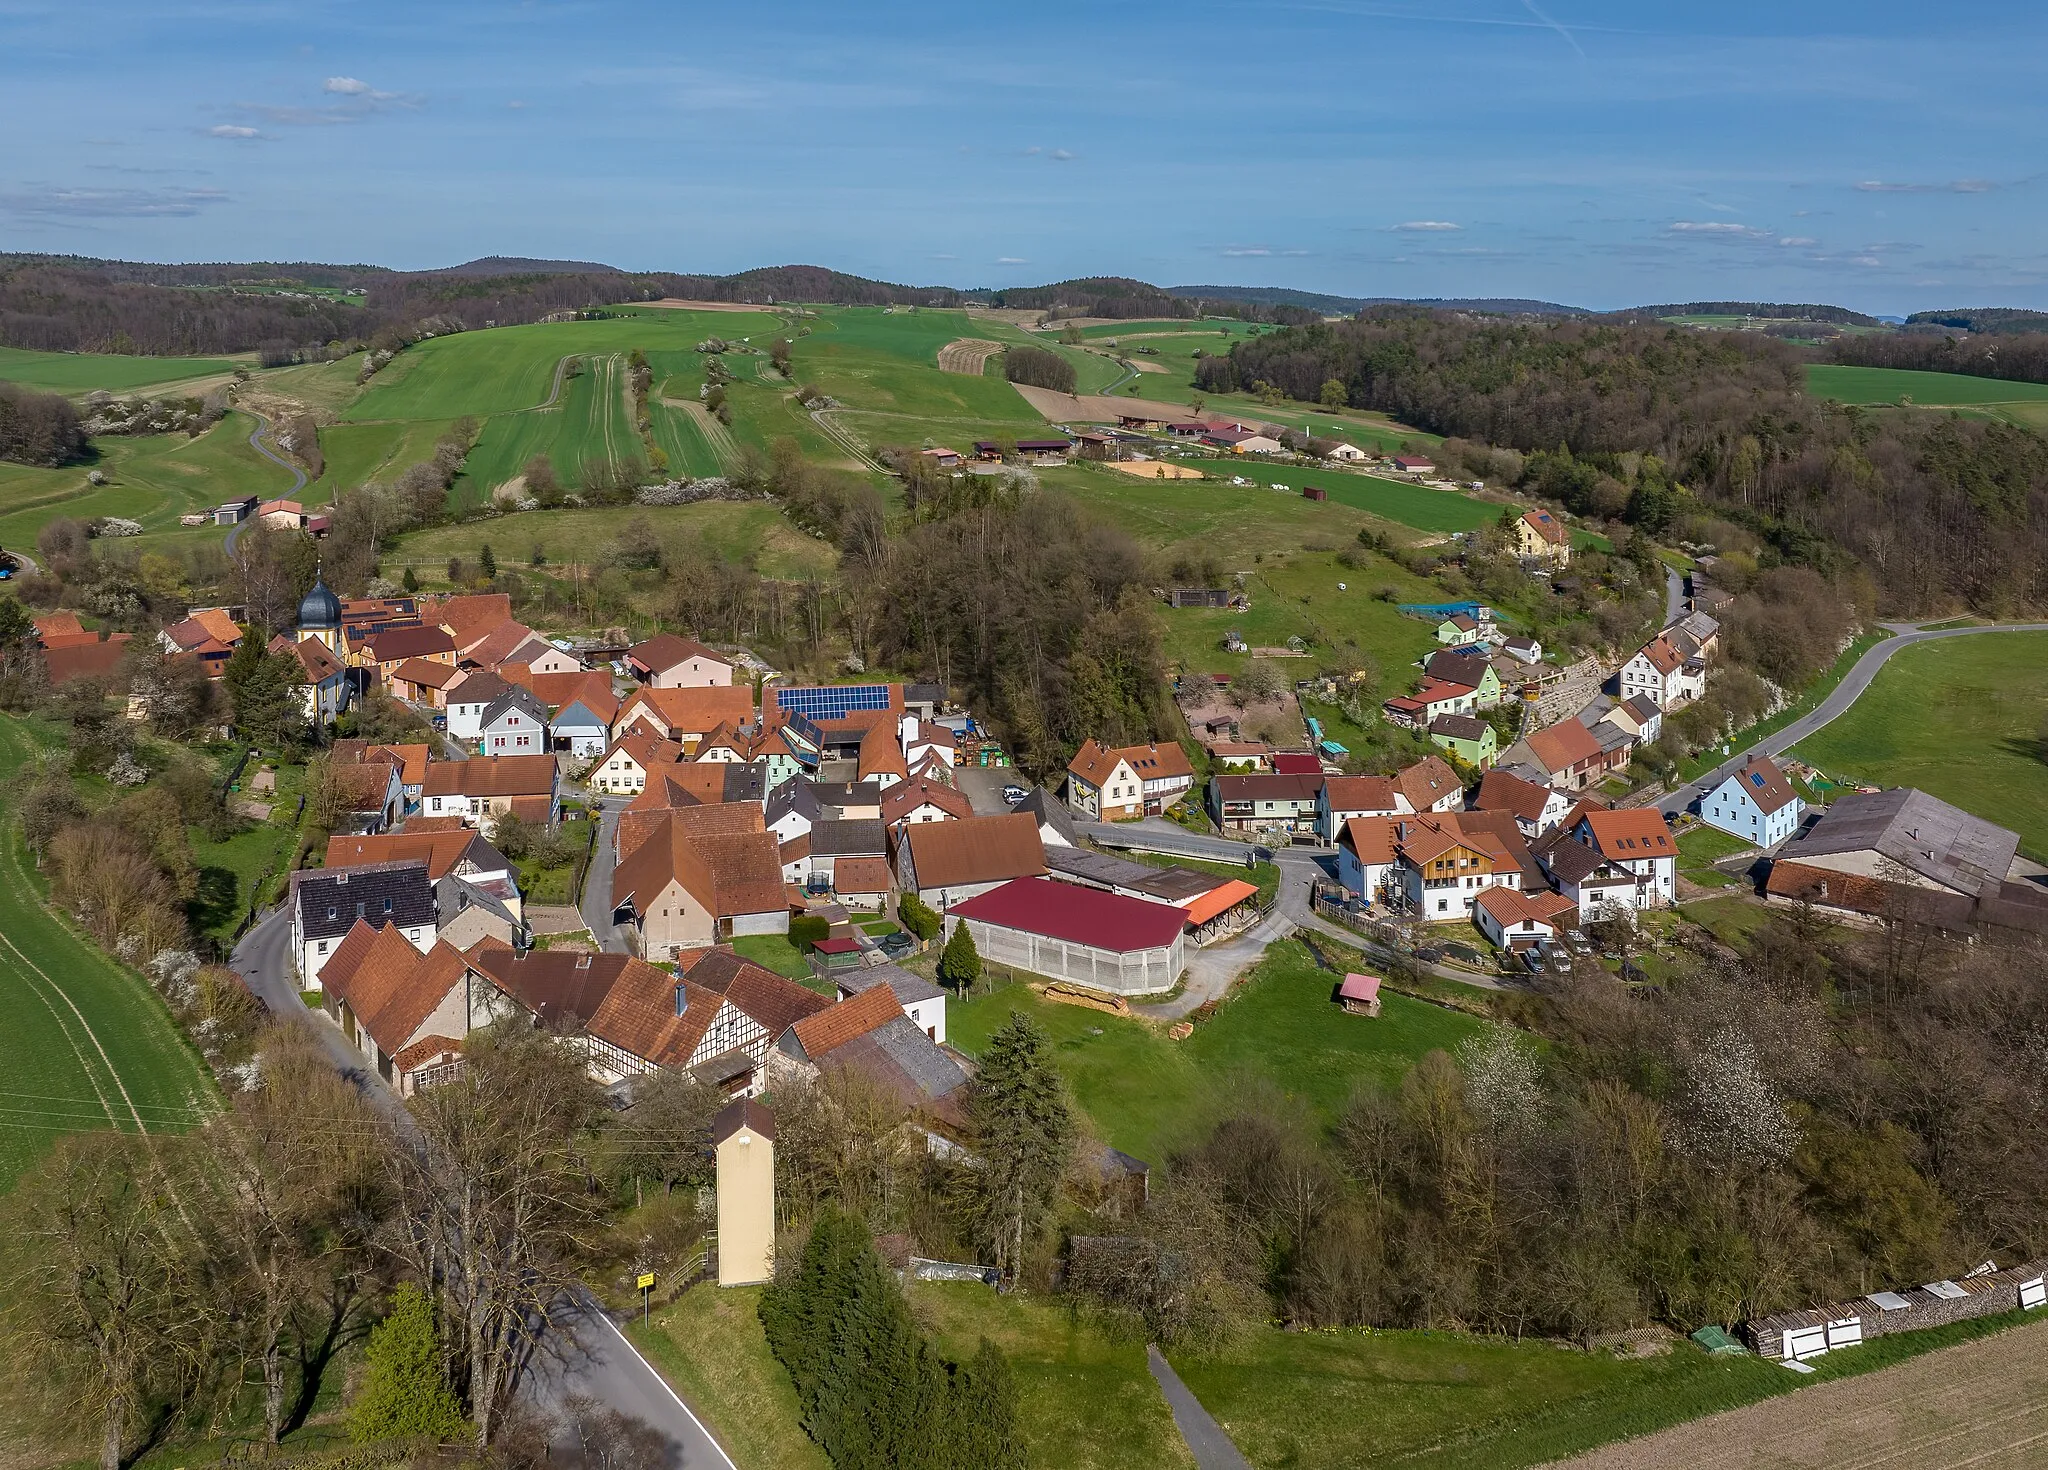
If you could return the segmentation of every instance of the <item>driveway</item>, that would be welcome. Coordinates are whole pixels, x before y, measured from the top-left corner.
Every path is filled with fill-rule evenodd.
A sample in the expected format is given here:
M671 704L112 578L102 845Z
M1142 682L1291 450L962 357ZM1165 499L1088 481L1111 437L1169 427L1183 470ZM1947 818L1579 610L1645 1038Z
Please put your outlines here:
M274 426L269 419L249 408L241 408L256 420L257 426L248 439L250 446L260 455L293 475L292 485L269 499L287 499L296 495L307 483L307 476L304 470L269 447L263 440L271 433ZM238 522L230 528L224 540L224 550L232 559L240 534L255 519L251 517Z
M1656 808L1668 817L1687 811L1696 803L1699 788L1711 789L1739 769L1753 754L1777 757L1845 713L1868 688L1886 662L1903 648L1931 641L1994 632L2048 632L2048 623L2025 623L1928 630L1913 624L1883 624L1894 634L1866 651L1843 679L1813 711L1735 755L1715 769L1660 800Z

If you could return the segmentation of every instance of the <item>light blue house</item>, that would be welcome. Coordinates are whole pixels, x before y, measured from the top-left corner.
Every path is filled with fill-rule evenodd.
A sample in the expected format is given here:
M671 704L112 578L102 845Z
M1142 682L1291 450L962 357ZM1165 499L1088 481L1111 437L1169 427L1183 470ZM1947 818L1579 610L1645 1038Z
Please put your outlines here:
M579 698L559 708L549 720L549 732L553 749L579 759L590 759L602 754L609 745L608 720Z
M1762 848L1772 848L1797 832L1806 807L1786 776L1768 757L1755 756L1711 791L1700 801L1700 817L1710 826Z

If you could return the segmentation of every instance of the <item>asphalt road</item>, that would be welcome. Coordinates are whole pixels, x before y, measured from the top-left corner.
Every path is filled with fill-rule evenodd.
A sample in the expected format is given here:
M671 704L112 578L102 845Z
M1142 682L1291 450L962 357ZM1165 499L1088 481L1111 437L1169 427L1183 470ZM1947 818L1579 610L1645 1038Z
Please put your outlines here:
M294 484L274 498L291 498L307 484L307 476L303 469L270 448L263 440L274 429L272 422L252 409L241 408L257 420L257 426L247 441L258 454L292 474ZM230 528L224 540L224 549L232 557L238 537L253 518L246 518Z
M1666 582L1666 606L1665 627L1686 615L1685 580L1681 574L1667 565L1664 570Z
M615 837L619 814L628 803L626 799L597 797L592 800L599 813L599 825L590 868L586 875L580 906L581 915L602 952L630 953L629 945L613 923L614 904L613 881L616 864Z
M545 1409L556 1409L570 1396L592 1397L658 1429L670 1440L670 1465L690 1470L733 1470L733 1464L707 1429L627 1341L588 1293L581 1293L550 1324L559 1334L551 1352L543 1352L520 1387ZM410 1126L410 1116L400 1098L363 1060L326 1016L307 1007L299 997L292 971L289 910L281 907L264 916L237 945L230 963L279 1022L311 1027L335 1066L383 1114L402 1126ZM575 1448L571 1439L558 1439L557 1448Z
M1235 1445L1174 1371L1156 1345L1147 1345L1148 1366L1170 1408L1177 1427L1200 1470L1250 1470L1249 1464Z
M1885 663L1903 648L1926 642L1990 632L2048 632L2048 623L2025 623L1923 631L1915 625L1883 624L1895 634L1867 650L1833 691L1812 712L1732 756L1713 771L1659 801L1656 807L1668 817L1687 811L1697 802L1699 790L1711 790L1755 754L1776 757L1844 714L1868 688Z

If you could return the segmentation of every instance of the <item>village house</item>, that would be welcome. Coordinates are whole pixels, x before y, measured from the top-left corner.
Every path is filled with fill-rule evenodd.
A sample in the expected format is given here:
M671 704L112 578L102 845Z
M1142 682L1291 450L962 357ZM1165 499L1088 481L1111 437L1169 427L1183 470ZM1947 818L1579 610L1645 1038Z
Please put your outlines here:
M329 766L335 770L350 766L381 764L395 768L399 772L400 798L399 816L416 806L422 794L425 773L430 757L430 747L423 743L381 744L359 740L336 740L329 750Z
M1446 714L1435 717L1427 726L1427 733L1432 743L1447 751L1466 766L1482 769L1492 764L1498 752L1498 735L1489 722L1468 715Z
M328 793L339 828L350 833L378 833L396 825L408 809L399 765L380 761L366 764L331 761L327 775Z
M751 726L755 713L751 687L743 684L662 688L644 686L633 691L621 707L611 727L614 737L640 724L664 738L680 741L686 756L693 756L701 740L722 726Z
M1469 919L1473 901L1481 891L1494 886L1521 888L1534 863L1526 862L1527 851L1511 821L1497 821L1482 813L1449 812L1391 817L1358 817L1347 822L1339 843L1338 880L1370 903L1384 900L1429 922Z
M1420 688L1414 694L1392 697L1383 702L1382 710L1390 723L1409 729L1425 729L1436 719L1445 715L1468 714L1478 707L1478 691L1474 686L1425 676Z
M390 692L399 699L436 709L446 708L448 689L466 677L458 667L448 663L422 658L411 658L400 664L394 671L389 683Z
M1316 825L1318 797L1324 779L1319 770L1315 774L1265 773L1227 774L1212 776L1209 787L1209 812L1218 827L1226 831L1245 833L1283 827L1291 831L1313 831Z
M367 919L353 920L328 962L321 1004L352 1048L403 1098L450 1075L460 1066L464 1040L470 1032L517 1014L517 1009L493 985L473 983L472 959L452 943L431 941L423 953L395 926L374 927Z
M332 872L318 869L296 870L290 875L289 904L292 916L292 950L301 989L318 989L326 962L359 920L375 928L392 927L417 951L423 953L434 944L437 907L425 862L414 859L362 865Z
M1457 811L1465 806L1463 782L1441 757L1432 755L1398 771L1393 779L1399 797L1407 803L1405 810L1419 813Z
M628 674L644 685L656 688L731 686L734 662L699 642L664 632L634 646L627 651L624 660Z
M245 635L243 631L222 608L205 608L193 611L188 617L165 628L159 635L159 646L168 653L189 655L197 660L210 678L217 679Z
M1923 924L1958 935L1988 927L2048 933L2048 901L2038 884L2014 880L2013 866L2019 845L2018 835L1911 787L1872 793L1852 793L1837 799L1807 831L1779 849L1764 886L1768 899L1810 905L1846 915Z
M539 698L522 685L510 685L483 713L479 721L480 750L486 756L535 755L550 751L548 710Z
M1270 744L1232 739L1207 738L1201 741L1214 766L1222 772L1237 773L1272 769L1274 749Z
M325 644L311 637L294 642L280 633L268 645L268 652L289 654L299 662L303 681L300 693L305 718L319 725L332 724L351 704L354 692L354 684L349 671Z
M593 790L610 795L636 795L646 789L651 771L682 762L681 744L665 740L651 729L638 727L616 738L588 774L587 783Z
M379 682L389 685L400 667L413 658L445 663L452 669L457 665L453 639L442 628L413 625L394 627L349 640L346 662L352 666L371 669Z
M630 927L644 956L656 962L742 935L788 932L789 909L776 839L764 828L761 807L744 802L685 807L656 813L631 835L623 819L619 829L620 855L613 879L614 921Z
M1553 787L1533 783L1505 770L1495 769L1486 772L1469 805L1473 811L1510 813L1526 840L1533 841L1560 825L1573 808L1573 802L1565 793Z
M897 886L939 912L1018 878L1043 876L1048 870L1037 820L1028 814L1013 812L906 826L896 837Z
M429 817L456 816L475 827L509 813L528 823L553 828L560 815L559 771L554 756L544 754L479 756L460 761L435 761L428 766L422 796L422 812Z
M1524 665L1531 666L1539 665L1543 659L1543 647L1537 639L1523 635L1513 635L1504 639L1501 644L1502 650Z
M1605 809L1582 805L1562 830L1537 849L1537 856L1563 893L1572 898L1589 918L1602 913L1630 912L1669 906L1673 898L1677 848L1663 815L1654 808Z
M1184 751L1175 743L1113 748L1091 739L1084 742L1068 767L1067 803L1077 815L1094 821L1123 821L1163 813L1175 807L1193 784L1193 770Z
M1468 686L1475 692L1470 709L1448 711L1455 714L1495 708L1503 698L1503 687L1500 679L1487 657L1448 650L1440 650L1429 655L1423 665L1426 676L1446 684Z
M483 712L514 686L496 672L479 668L460 671L458 677L447 686L445 692L446 730L450 738L473 743L481 738Z
M1576 926L1577 908L1572 900L1550 890L1526 893L1518 889L1500 886L1484 889L1473 902L1474 925L1487 940L1499 949L1516 952L1533 948L1544 941L1559 939L1564 931Z
M1753 755L1743 766L1724 779L1699 801L1699 816L1704 823L1763 849L1771 849L1795 834L1807 808L1781 769L1767 756Z
M816 820L807 832L779 844L783 880L819 893L837 892L836 869L843 862L854 864L851 891L866 896L887 892L890 885L885 871L878 886L875 864L885 868L889 842L884 824L878 819Z
M1568 791L1581 791L1608 771L1611 756L1578 718L1569 718L1533 732L1512 744L1500 757L1501 764L1524 766L1543 776L1547 784Z
M892 832L911 824L963 819L974 815L969 799L950 786L931 779L917 779L895 785L883 797L880 820Z
M1513 522L1511 529L1517 554L1525 558L1540 559L1559 569L1568 566L1571 558L1571 540L1569 531L1561 521L1549 511L1537 508L1526 511Z
M305 528L308 518L303 505L295 500L279 499L260 503L255 513L259 523L268 528L280 530L299 530Z
M946 1044L945 993L939 986L894 964L883 964L842 971L833 976L839 1000L844 1002L879 986L886 986L894 996L905 1015L935 1043L942 1046Z
M846 1071L859 1074L887 1096L928 1121L941 1123L953 1132L961 1132L966 1120L958 1096L967 1079L964 1069L907 1014L890 984L878 984L790 1025L777 1039L767 1067L771 1084L778 1085L785 1079L809 1079L824 1073Z
M1347 442L1340 441L1329 448L1326 452L1326 458L1349 463L1363 462L1370 457L1365 451Z
M1668 635L1661 634L1644 646L1623 665L1618 676L1620 698L1626 700L1639 696L1647 697L1666 712L1699 697L1705 690L1705 672L1703 660L1697 656L1688 657Z
M1355 817L1398 815L1415 810L1390 776L1331 776L1326 778L1317 792L1316 832L1327 842L1336 843L1349 819Z
M1491 638L1497 630L1491 620L1460 611L1447 617L1437 624L1435 635L1438 642L1445 645L1464 646L1482 643Z

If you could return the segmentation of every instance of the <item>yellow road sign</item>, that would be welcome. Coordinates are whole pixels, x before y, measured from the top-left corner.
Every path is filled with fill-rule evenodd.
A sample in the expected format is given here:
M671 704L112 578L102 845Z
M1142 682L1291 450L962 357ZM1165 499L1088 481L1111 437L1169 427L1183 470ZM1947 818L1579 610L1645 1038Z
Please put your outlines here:
M647 1290L653 1288L656 1283L656 1274L651 1272L643 1272L638 1277L638 1289Z

